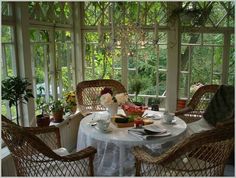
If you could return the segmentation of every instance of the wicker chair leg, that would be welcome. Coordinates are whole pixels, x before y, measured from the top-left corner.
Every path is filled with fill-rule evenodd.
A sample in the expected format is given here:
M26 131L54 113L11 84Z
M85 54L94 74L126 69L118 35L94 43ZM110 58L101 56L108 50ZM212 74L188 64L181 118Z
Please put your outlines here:
M89 166L90 176L94 176L94 171L93 164L94 156L95 155L89 157Z
M141 176L141 161L137 159L136 160L135 164L136 170L135 176L136 175L137 176Z

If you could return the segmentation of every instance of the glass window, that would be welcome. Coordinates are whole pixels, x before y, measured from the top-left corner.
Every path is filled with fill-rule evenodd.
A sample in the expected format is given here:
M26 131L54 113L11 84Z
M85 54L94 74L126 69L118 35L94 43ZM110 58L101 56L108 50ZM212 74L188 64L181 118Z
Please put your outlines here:
M34 95L36 103L36 115L40 114L41 110L40 111L40 106L44 103L49 102L50 96L52 99L52 88L50 84L49 69L50 62L49 53L50 53L49 48L50 43L49 42L49 31L45 30L41 30L31 29L30 32L31 49L32 67L33 81L34 91Z
M203 34L203 44L199 43L197 38L202 38L199 33L197 37L195 34L187 34L188 38L182 38L187 36L186 34L182 34L181 57L179 73L179 85L178 98L191 98L195 91L190 89L194 86L200 83L203 84L220 84L222 76L223 54L223 34ZM191 43L195 40L195 44Z
M1 39L2 51L2 61L1 65L2 69L1 72L2 80L6 79L9 76L16 76L16 70L15 51L14 30L15 29L11 26L8 26L4 25L1 27L2 33ZM13 106L10 108L8 104L8 101L2 101L2 114L10 118L14 119L15 122L16 112L15 107Z
M29 16L31 20L35 20L43 22L47 22L59 24L65 24L72 25L72 3L68 2L39 2L33 1L35 2L29 2Z
M110 43L110 37L108 33L104 33L103 35L102 41L97 32L87 32L84 37L85 39L85 65L84 63L85 71L85 80L100 79L108 79L112 78L121 81L121 62L120 57L121 55L120 48L117 48L115 44L114 45Z
M229 65L229 69L228 84L231 85L235 85L235 48L233 47L230 48L230 54Z
M72 57L73 47L72 34L70 31L56 30L55 34L56 50L56 65L58 78L57 79L57 85L59 88L59 95L62 99L63 95L69 91L74 90L73 83L73 71L75 70L73 66L72 65Z
M3 2L1 3L2 11L2 15L5 16L12 16L13 15L12 10L12 3L8 2Z

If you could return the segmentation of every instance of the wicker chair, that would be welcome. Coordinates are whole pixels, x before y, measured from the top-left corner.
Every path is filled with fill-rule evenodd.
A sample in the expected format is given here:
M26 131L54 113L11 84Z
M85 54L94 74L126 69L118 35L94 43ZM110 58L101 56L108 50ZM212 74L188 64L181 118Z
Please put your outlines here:
M32 127L27 129L19 126L6 119L5 117L2 117L2 138L8 147L12 155L16 168L17 172L17 176L37 176L41 177L48 176L93 176L93 161L96 149L92 147L88 147L83 150L73 154L64 156L60 156L57 154L48 146L41 140L36 136L31 133Z
M234 127L232 124L231 127L226 128L224 127L211 130L192 135L181 142L177 144L160 156L154 156L147 152L142 148L136 147L132 150L136 160L136 175L149 177L150 176L215 176L223 176L226 161L230 154L234 146Z
M79 108L81 113L85 114L90 112L97 111L105 110L105 107L100 104L99 98L101 90L102 90L106 87L111 88L113 92L113 94L121 93L125 93L127 91L126 90L123 85L119 82L115 80L109 79L101 79L97 80L83 81L77 84L76 90L78 105Z
M32 134L36 135L39 138L48 146L53 150L56 149L61 148L60 133L59 128L55 126L50 126L46 127L25 127L23 128ZM12 124L16 126L19 126L12 122L3 115L1 115L3 123L4 122L8 122L6 123Z
M194 94L192 98L185 108L182 109L175 112L175 115L179 117L185 121L186 123L190 123L198 120L202 118L202 116L210 101L220 86L218 85L205 85L201 87L194 93Z

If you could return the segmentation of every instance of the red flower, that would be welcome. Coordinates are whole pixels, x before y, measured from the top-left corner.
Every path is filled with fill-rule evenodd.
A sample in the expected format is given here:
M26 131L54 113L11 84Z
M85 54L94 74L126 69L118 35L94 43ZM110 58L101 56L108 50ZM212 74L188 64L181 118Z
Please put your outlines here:
M102 90L101 91L100 95L106 94L107 93L111 93L109 94L113 95L113 93L111 89L112 88L108 88L106 87Z

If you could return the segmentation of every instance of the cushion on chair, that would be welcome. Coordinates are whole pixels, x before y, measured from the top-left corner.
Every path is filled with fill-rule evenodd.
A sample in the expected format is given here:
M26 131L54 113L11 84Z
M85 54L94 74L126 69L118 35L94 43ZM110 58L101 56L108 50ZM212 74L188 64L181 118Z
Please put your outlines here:
M207 122L215 126L216 126L217 122L222 122L230 119L233 118L234 112L234 86L231 86L221 85L213 97L208 106L206 110L203 115L203 116Z
M64 156L69 155L69 153L67 149L62 147L60 148L59 148L52 151L56 153L56 154L60 156Z
M214 128L215 128L215 127L211 125L211 124L206 121L206 119L202 118L200 120L193 122L187 124L187 129L186 136L189 136L193 134L198 133L205 131L210 130Z

